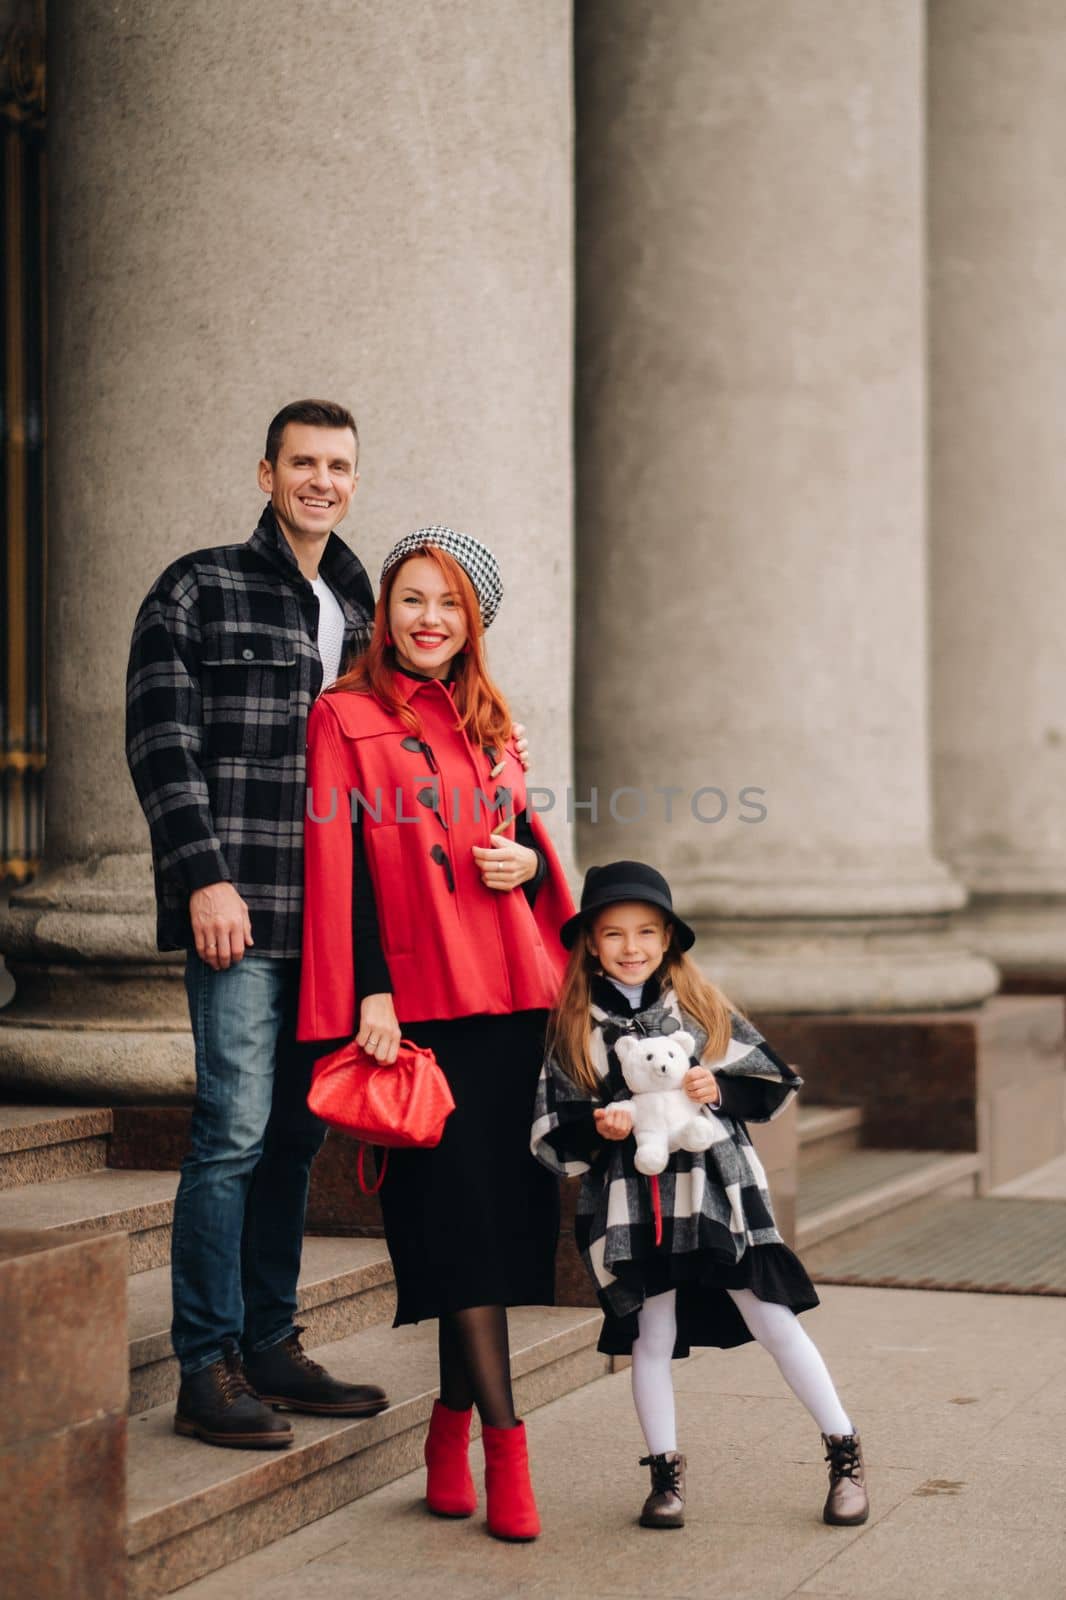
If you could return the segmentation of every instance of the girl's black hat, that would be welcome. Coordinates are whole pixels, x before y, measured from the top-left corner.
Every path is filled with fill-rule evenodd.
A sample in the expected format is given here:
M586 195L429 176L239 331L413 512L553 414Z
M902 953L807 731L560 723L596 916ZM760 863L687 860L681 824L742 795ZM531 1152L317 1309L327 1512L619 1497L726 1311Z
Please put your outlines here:
M662 874L647 864L634 861L619 861L602 866L590 867L585 875L579 912L565 922L560 931L561 943L568 949L572 948L583 928L588 926L594 913L606 906L627 901L637 901L652 904L665 912L674 925L679 946L687 951L695 941L695 932L674 912L670 887Z

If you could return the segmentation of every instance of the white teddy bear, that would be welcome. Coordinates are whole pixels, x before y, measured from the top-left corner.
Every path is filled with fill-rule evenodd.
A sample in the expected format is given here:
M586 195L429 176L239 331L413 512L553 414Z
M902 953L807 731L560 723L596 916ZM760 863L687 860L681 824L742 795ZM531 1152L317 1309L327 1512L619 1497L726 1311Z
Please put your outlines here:
M613 1103L631 1113L637 1148L634 1163L638 1172L647 1175L659 1174L666 1168L670 1154L679 1150L694 1152L706 1150L715 1140L713 1124L682 1087L695 1047L695 1040L683 1030L666 1036L638 1037L629 1034L618 1039L614 1046L632 1099Z

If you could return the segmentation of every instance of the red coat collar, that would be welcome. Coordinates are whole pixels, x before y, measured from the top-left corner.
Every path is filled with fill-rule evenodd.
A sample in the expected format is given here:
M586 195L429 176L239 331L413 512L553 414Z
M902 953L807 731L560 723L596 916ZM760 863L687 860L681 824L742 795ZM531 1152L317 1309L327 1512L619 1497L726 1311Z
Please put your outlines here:
M394 687L405 702L409 703L413 697L421 691L436 690L443 692L449 701L453 702L452 685L437 679L420 677L395 668L392 673Z

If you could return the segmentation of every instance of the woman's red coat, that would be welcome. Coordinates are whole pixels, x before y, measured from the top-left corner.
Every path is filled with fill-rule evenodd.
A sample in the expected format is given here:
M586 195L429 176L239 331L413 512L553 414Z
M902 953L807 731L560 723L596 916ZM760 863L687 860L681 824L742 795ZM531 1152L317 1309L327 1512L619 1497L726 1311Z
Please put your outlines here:
M363 841L400 1023L552 1007L567 961L558 930L574 909L564 872L538 817L529 819L548 866L531 909L521 888L501 893L484 887L472 853L473 845L489 845L502 812L490 809L500 785L512 793L507 815L519 813L526 805L524 772L511 745L504 751L505 771L490 780L491 759L455 727L457 713L446 685L398 677L397 684L417 712L439 772L433 775L424 753L402 746L412 731L371 696L328 692L313 706L308 725L308 804L305 825L305 902L298 1037L304 1040L348 1038L358 1030L353 958L351 793L355 790L373 809L362 808ZM416 797L436 783L449 827ZM450 893L446 872L433 855L435 846L447 854L456 888ZM488 805L474 800L478 790L488 797Z

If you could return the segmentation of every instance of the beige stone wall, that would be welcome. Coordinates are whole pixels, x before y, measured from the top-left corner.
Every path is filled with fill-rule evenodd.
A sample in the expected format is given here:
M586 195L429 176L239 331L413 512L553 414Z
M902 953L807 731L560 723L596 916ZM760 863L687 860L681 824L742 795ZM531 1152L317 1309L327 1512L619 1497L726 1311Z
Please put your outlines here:
M778 0L584 0L578 8L578 618L572 627L571 533L572 221L571 8L561 0L319 4L257 3L144 0L134 25L105 0L52 0L49 66L53 147L49 868L70 866L56 903L81 905L68 946L97 955L146 949L145 831L122 762L119 705L128 632L138 598L167 559L192 545L246 537L261 504L252 481L267 416L296 393L326 393L351 401L362 423L364 477L347 532L373 573L390 541L422 520L446 519L487 539L500 554L509 594L490 643L498 677L531 727L537 778L561 796L549 822L566 844L571 693L579 705L577 799L599 789L600 821L582 828L584 860L639 853L661 863L750 1004L817 1008L964 1005L989 992L996 975L943 937L966 888L1050 900L1066 885L1057 553L1063 320L1053 162L1066 28L1053 1L868 0L841 29L835 0L782 8Z
M141 597L168 560L189 549L247 539L262 509L254 478L268 420L289 399L323 395L349 402L362 425L362 483L345 531L375 579L386 548L421 522L444 521L484 538L498 554L508 593L490 642L495 673L529 728L538 781L561 790L569 782L571 669L572 94L569 4L553 0L531 9L514 0L421 3L227 0L143 0L131 10L104 0L53 0L49 13L50 225L49 736L47 861L38 880L0 918L0 945L13 961L19 993L3 1014L0 1075L10 1083L98 1099L164 1099L188 1092L192 1056L176 962L156 957L148 837L123 759L123 683L131 626Z
M682 802L675 825L581 831L589 859L652 844L669 866L700 886L692 903L720 908L719 879L782 897L806 878L893 880L902 907L908 879L929 880L926 682L922 6L895 1L856 7L845 29L833 0L811 5L643 3L617 7L608 0L579 8L582 135L578 169L582 330L579 678L596 677L596 695L578 703L583 780L721 786L731 801L721 825L701 825ZM745 826L736 797L745 784L766 789L767 821Z
M1066 295L1062 290L1066 224L1059 155L1066 142L1066 11L1054 0L938 0L929 10L931 488L936 800L941 847L979 899L967 936L981 936L994 958L1022 971L1066 970L1066 571L1063 555L1066 491L1062 422L1066 409Z
M589 0L577 10L578 170L578 772L583 788L600 787L601 817L578 834L586 862L641 854L668 872L684 909L707 926L706 958L748 1005L792 1009L891 1008L980 1000L996 983L991 967L948 951L945 919L965 894L931 849L927 651L924 5L878 0L850 9L846 28L834 0L804 4ZM628 825L609 812L609 796L624 786L646 797L647 816ZM657 788L677 789L672 819ZM629 794L616 810L632 815L642 802Z
M139 598L167 560L190 547L245 539L260 513L254 475L267 420L282 403L306 393L350 401L363 427L362 484L345 532L375 576L386 547L421 521L446 520L488 540L500 556L509 592L491 641L499 678L529 722L543 781L561 783L568 773L570 669L571 94L568 6L558 0L530 8L512 0L398 7L386 0L322 4L145 0L130 14L102 0L56 0L51 8L50 121L63 135L54 142L51 441L51 727L50 854L65 858L127 851L146 834L123 766L119 709L129 630Z

